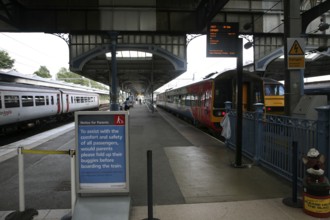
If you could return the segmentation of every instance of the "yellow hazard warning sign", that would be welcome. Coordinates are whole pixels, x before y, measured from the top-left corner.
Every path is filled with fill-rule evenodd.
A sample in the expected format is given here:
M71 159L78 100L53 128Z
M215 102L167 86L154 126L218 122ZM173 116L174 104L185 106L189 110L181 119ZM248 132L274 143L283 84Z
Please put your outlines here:
M304 55L304 52L299 43L297 40L295 40L291 47L291 49L289 51L289 55Z
M304 69L305 67L305 39L301 38L287 38L287 44L288 52L287 50L288 60L288 69Z

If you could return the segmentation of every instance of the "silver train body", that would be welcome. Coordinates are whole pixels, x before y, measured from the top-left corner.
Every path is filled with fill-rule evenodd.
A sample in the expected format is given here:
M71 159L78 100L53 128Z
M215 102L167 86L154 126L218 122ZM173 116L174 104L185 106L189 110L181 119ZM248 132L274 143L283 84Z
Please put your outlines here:
M25 123L34 122L45 119L66 117L68 115L72 115L75 111L86 110L97 110L99 107L99 95L95 93L77 90L60 89L21 84L0 82L0 128L1 128L11 125L17 125Z

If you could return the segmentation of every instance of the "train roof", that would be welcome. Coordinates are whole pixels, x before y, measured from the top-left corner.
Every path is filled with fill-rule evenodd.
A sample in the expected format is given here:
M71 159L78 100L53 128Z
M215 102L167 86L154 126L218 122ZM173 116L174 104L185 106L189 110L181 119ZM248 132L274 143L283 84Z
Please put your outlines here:
M233 70L228 70L221 72L213 72L207 75L203 78L203 80L189 84L190 85L185 85L177 88L173 88L165 90L164 92L168 92L172 91L179 90L188 86L189 86L201 83L212 80L223 79L235 77L237 73L236 69L231 69ZM262 80L262 78L254 72L246 71L248 70L243 70L243 77L246 76L253 78ZM162 91L161 93L163 93Z
M272 84L282 84L282 85L284 84L276 80L269 78L262 77L262 79L263 79L265 83Z
M75 84L63 82L64 81L58 81L50 79L46 79L41 77L35 76L31 76L25 75L14 70L13 70L6 72L0 71L0 81L5 82L13 83L17 83L29 85L41 86L54 88L59 89L64 89L75 90L85 92L93 92L95 93L108 95L109 91L100 90L96 89L91 89L91 88Z
M34 85L26 84L11 82L0 82L1 91L2 90L15 90L31 92L32 91L54 92L59 92L61 91L65 93L78 94L92 94L97 95L98 93L92 91L88 91L69 89L62 89L49 87L43 86Z
M14 88L18 90L25 91L37 90L41 90L45 91L54 92L59 91L59 90L55 88L51 88L42 86L38 86L34 85L24 84L12 82L0 82L1 90L9 90Z
M316 82L308 82L304 84L304 93L312 95L313 94L318 95L329 94L330 92L330 81L320 81Z

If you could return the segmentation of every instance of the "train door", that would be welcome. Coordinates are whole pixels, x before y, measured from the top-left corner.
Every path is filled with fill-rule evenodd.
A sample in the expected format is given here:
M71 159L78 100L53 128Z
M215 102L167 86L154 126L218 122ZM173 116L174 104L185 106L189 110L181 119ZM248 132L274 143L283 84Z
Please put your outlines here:
M69 112L69 96L70 95L66 94L66 100L65 98L66 102L66 112Z
M61 112L61 103L60 94L57 94L56 100L57 110L57 114L60 114Z

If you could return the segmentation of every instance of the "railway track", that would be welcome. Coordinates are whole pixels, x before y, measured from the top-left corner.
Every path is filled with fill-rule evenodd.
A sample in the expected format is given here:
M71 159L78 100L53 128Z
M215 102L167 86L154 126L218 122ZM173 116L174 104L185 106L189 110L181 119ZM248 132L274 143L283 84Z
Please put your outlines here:
M19 127L19 128L15 127L7 128L4 131L0 132L0 148L5 145L11 144L12 143L29 137L38 134L58 127L63 126L74 121L74 117L67 119L64 121L53 121L36 125L31 123L23 127ZM101 111L105 111L109 110L109 104L101 104L99 110Z

